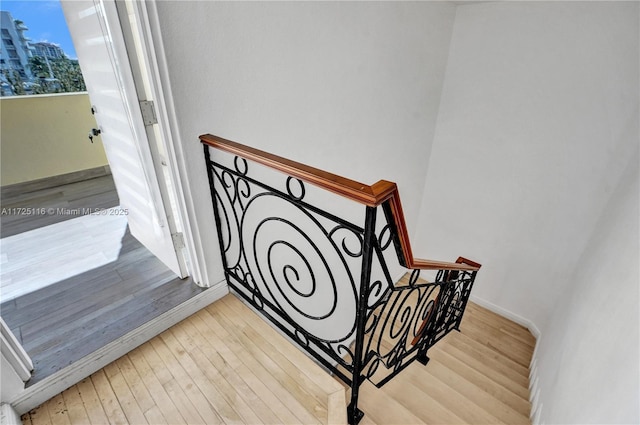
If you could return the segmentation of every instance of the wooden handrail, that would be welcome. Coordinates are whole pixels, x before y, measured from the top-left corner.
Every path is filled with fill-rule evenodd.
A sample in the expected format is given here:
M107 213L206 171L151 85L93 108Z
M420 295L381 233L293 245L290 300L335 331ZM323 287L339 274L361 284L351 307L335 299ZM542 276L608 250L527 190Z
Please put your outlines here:
M368 185L322 170L210 134L204 134L199 137L202 143L214 148L248 159L302 180L362 204L372 207L377 207L387 202L396 227L399 244L399 256L405 261L401 261L405 267L412 269L445 270L466 270L473 271L478 270L479 266L414 258L403 212L398 189L396 184L382 179L372 185Z

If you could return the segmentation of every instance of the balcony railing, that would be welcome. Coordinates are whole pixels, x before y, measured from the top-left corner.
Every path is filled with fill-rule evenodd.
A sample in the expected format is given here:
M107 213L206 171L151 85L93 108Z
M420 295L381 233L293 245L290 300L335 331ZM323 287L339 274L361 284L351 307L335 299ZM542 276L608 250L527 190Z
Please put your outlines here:
M285 334L332 373L351 387L351 401L348 408L348 422L356 425L364 414L358 409L359 386L366 379L381 387L416 359L426 365L428 349L452 330L458 329L480 264L461 257L454 263L417 259L413 257L397 188L394 183L382 181L370 186L212 135L204 135L199 137L203 144L223 264L227 281L234 292L249 302ZM432 274L428 281L420 277L422 270ZM379 206L384 211L382 218L378 218Z
M107 159L100 139L92 144L87 137L87 130L97 126L95 119L91 113L91 104L87 92L38 95L0 97L0 127L2 131L2 151L0 171L0 180L3 187L16 184L107 166Z

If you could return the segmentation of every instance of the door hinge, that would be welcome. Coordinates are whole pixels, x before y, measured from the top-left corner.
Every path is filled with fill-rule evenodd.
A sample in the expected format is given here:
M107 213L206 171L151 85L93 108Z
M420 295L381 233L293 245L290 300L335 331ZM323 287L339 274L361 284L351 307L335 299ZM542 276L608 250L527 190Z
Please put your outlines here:
M155 102L151 101L144 100L139 102L142 114L143 121L145 126L153 125L158 123L157 119L154 103Z
M185 248L184 236L182 232L177 232L179 233L172 233L171 235L173 243L175 249L178 250Z

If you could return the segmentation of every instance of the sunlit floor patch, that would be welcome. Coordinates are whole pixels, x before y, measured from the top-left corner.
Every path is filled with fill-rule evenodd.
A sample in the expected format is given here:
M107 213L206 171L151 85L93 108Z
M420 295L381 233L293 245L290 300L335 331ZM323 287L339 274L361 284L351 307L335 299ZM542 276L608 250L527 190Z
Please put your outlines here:
M0 296L2 303L66 279L115 261L118 257L127 227L126 215L118 213L120 207L114 207L97 214L87 215L57 223L12 236L0 239Z

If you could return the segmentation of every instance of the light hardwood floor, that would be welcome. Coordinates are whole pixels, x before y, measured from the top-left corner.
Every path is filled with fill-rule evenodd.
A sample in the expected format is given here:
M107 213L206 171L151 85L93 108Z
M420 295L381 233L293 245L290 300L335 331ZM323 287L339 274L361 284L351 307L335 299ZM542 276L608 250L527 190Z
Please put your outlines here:
M336 381L326 381L327 375L230 294L125 356L23 416L24 425L50 424L163 423L179 424L186 423L323 423L344 421L344 388ZM529 424L528 368L535 341L527 329L470 302L459 332L452 332L429 351L430 362L425 366L415 362L380 390L365 382L361 390L360 407L365 413L362 424Z
M426 367L415 361L403 372L379 390L367 383L360 399L361 408L366 414L362 424L460 424L530 424L530 409L528 385L529 365L536 341L528 330L473 303L469 303L461 325L461 332L452 332L428 351L430 360Z
M297 349L291 345L231 294L173 327L23 416L23 424L106 424L110 423L151 424L237 424L244 423L259 424L316 424L339 423L346 419L345 392L342 386Z

